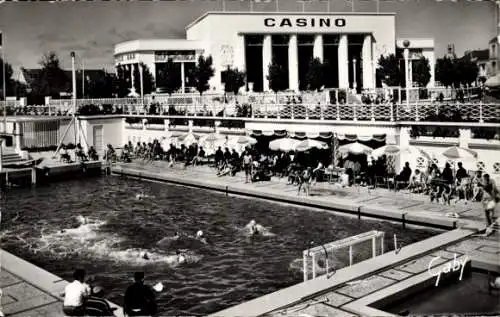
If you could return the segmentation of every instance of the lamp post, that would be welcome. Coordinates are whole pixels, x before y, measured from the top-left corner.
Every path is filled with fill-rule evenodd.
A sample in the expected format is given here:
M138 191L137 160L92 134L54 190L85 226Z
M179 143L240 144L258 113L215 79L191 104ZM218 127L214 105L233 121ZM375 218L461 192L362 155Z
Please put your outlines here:
M405 72L405 82L406 102L407 109L408 111L410 107L409 96L409 86L410 82L409 75L409 51L410 41L406 39L403 43L404 48L404 52Z

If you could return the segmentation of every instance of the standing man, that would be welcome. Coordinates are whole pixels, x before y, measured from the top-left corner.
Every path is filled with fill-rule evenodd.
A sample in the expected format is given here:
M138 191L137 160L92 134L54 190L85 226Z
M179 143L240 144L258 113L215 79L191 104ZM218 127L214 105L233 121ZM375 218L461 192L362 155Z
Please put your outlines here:
M63 305L63 312L68 316L84 316L85 311L84 307L84 303L87 297L90 296L91 292L90 286L84 282L85 276L85 270L81 269L76 269L74 273L73 272L74 281L68 284L65 288L64 300Z
M125 293L124 304L123 308L126 315L129 316L154 316L157 312L156 297L153 290L150 286L144 284L144 272L134 272L134 284L128 287Z

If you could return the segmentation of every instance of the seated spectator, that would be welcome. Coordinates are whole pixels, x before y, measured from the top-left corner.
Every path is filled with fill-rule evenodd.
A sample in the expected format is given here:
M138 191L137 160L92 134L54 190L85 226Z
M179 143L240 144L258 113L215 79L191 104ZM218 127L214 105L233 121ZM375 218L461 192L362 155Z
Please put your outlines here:
M395 188L398 189L400 189L399 188L398 184L403 183L408 183L410 182L410 178L412 174L412 171L410 167L409 162L406 162L404 167L400 173L400 174L395 177Z
M90 146L90 147L87 154L90 159L94 161L97 161L98 159L99 158L95 149L93 146Z
M109 304L104 298L104 291L102 287L97 286L92 289L92 295L88 297L85 303L85 314L91 316L114 316L113 312L117 308L112 308Z
M82 162L84 162L88 160L87 156L86 156L84 151L80 143L78 143L76 147L75 156Z
M423 192L425 189L425 181L423 173L421 173L419 169L416 169L414 174L411 178L410 180L409 187L408 188L413 192Z
M144 272L137 272L133 274L135 283L128 287L125 293L123 309L125 314L129 316L150 316L156 314L157 310L156 297L154 292L150 286L144 284Z
M91 290L88 284L84 283L85 277L85 271L82 269L76 269L73 274L74 281L68 284L65 288L64 298L63 305L63 311L66 316L84 316L85 312L84 305L85 301L91 294Z
M64 146L63 145L62 151L60 155L60 158L63 163L71 163L71 158L68 152L66 147Z

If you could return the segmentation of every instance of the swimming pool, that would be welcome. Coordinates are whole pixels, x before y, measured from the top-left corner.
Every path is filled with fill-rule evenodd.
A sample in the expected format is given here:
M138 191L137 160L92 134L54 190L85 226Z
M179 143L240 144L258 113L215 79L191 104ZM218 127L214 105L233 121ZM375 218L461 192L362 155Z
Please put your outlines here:
M148 283L163 282L167 289L158 296L160 312L166 315L202 315L214 312L300 282L302 278L300 260L310 241L321 244L372 230L383 230L388 238L397 233L399 241L407 244L425 239L436 233L432 231L404 229L399 225L378 221L360 220L307 209L236 197L230 197L214 192L118 177L107 177L83 179L52 184L32 189L18 189L10 191L4 196L0 240L2 248L70 281L73 268L83 266L106 290L106 297L121 305L125 288L131 283L131 273L136 270L145 270ZM186 243L171 247L156 244L162 239L173 236L176 231L182 234L193 235L200 229L204 231L208 244ZM243 229L253 218L270 232L262 237L251 239ZM180 265L175 264L175 250L179 248L185 249L191 263ZM371 253L371 246L358 250L355 256L362 257ZM150 196L141 200L135 199L138 192ZM76 218L87 217L87 223L83 223ZM392 249L392 244L387 240L386 250ZM148 253L149 261L142 258L144 252Z

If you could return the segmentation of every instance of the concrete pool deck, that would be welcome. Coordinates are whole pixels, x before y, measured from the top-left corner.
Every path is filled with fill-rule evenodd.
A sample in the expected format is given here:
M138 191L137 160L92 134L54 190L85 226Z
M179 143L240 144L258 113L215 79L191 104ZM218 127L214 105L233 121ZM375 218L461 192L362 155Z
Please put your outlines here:
M1 303L0 310L5 316L26 317L44 316L49 317L61 317L65 316L62 310L63 292L69 282L1 249L0 250L0 277ZM119 317L124 317L122 308L110 302L111 306L116 308L114 316Z
M327 183L318 183L311 188L309 196L297 196L297 187L286 184L288 180L276 178L266 182L246 183L243 174L239 173L234 177L228 176L218 177L214 169L206 166L189 167L185 169L179 166L170 168L166 162L156 162L145 163L139 162L117 164L112 167L112 173L122 175L218 191L228 194L264 199L271 201L321 209L334 212L346 213L359 217L368 217L410 224L426 226L448 230L458 228L484 229L484 214L480 203L461 203L448 206L441 203L431 203L427 196L400 191L396 192L381 188L371 189L364 187L343 188ZM446 215L450 213L457 213L461 217L455 218Z

